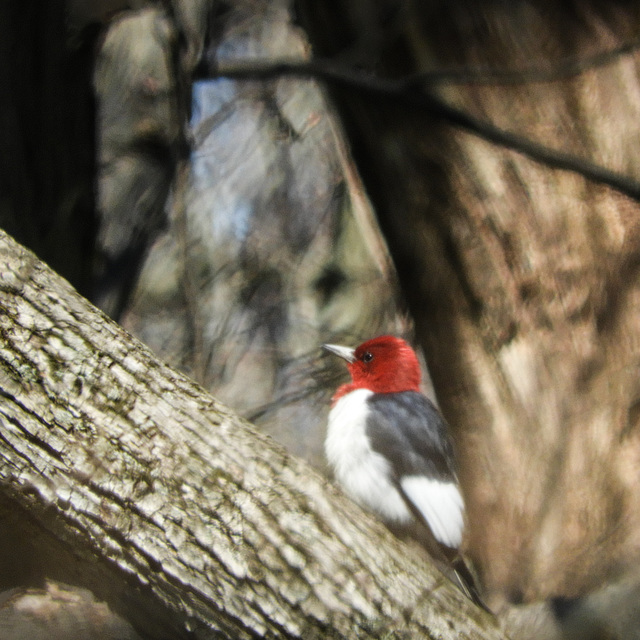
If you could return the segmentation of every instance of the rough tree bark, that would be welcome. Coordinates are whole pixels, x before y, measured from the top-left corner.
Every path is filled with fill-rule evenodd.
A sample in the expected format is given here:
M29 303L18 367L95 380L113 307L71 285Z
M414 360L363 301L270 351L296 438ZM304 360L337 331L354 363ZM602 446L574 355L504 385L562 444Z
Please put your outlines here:
M189 379L157 361L150 351L78 295L70 286L4 233L0 233L0 507L4 522L12 520L3 547L2 564L8 563L7 554L23 553L33 572L93 590L148 638L227 637L379 638L383 637L500 638L494 620L465 599L426 560L402 544L332 488L329 483L230 412Z

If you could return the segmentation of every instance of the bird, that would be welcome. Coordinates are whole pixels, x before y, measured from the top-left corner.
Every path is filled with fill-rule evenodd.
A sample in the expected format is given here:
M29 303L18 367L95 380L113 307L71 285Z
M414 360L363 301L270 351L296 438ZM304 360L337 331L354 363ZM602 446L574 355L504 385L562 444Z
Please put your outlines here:
M336 480L355 501L375 514L395 532L404 527L415 529L415 524L426 526L436 544L429 540L425 545L434 556L434 547L453 570L459 586L475 603L484 606L472 574L459 553L465 527L465 506L457 477L455 451L447 424L433 403L420 391L421 373L418 357L410 345L400 337L384 335L369 340L354 348L324 343L324 349L344 359L351 377L351 382L341 385L332 397L325 442L325 454Z

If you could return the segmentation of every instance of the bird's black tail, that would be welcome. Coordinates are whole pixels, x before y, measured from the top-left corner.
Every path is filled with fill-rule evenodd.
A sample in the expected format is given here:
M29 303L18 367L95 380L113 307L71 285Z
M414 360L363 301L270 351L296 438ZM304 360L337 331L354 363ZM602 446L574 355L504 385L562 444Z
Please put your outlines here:
M415 517L414 524L418 526L418 531L413 531L413 527L409 527L409 535L420 542L434 559L441 562L446 567L448 575L460 590L473 602L487 612L492 613L481 597L477 581L458 549L449 547L437 541L428 523L421 512L408 497L399 482L396 482L396 487L408 508ZM392 532L397 533L392 527Z
M488 607L483 601L478 588L476 579L463 558L458 554L450 560L452 570L456 579L458 588L473 602L487 612L492 613Z

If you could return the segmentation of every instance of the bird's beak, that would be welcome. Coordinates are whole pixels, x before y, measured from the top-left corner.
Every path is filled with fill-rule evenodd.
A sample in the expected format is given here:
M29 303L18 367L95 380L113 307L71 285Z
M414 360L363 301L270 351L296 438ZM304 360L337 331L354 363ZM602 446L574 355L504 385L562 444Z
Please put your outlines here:
M355 351L354 349L338 345L328 344L324 344L323 348L337 355L345 360L350 363L356 362Z

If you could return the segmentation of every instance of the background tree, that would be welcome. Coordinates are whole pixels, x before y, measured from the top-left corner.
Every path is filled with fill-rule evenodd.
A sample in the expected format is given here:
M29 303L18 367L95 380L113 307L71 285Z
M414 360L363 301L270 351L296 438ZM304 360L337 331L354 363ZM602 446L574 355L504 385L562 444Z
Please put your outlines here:
M388 99L371 100L342 86L334 92L353 144L354 154L376 207L423 344L444 412L456 429L472 524L469 548L492 595L512 601L578 596L627 571L637 558L638 540L637 348L637 203L574 172L554 170L516 152L500 149L445 123L434 111ZM455 3L347 3L344 12L336 6L312 21L311 6L301 1L318 55L334 55L353 50L383 77L414 77L416 91L431 92L482 121L638 178L637 58L632 51L571 77L540 76L532 83L522 71L533 68L561 73L566 64L614 49L635 39L636 7L627 3ZM460 80L434 85L417 74L449 69L479 69ZM483 68L507 75L504 83Z

